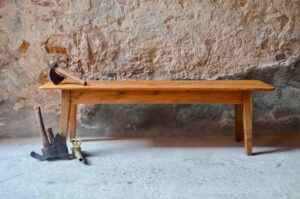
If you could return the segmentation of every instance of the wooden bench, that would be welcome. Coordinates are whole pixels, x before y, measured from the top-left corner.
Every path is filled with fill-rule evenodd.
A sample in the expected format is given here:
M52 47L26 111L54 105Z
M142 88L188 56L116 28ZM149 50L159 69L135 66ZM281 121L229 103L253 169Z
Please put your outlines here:
M168 81L164 80L125 80L111 81L107 80L105 81L88 81L88 86L84 86L70 81L64 81L58 85L48 82L39 87L42 89L50 89L61 90L61 108L60 133L66 141L68 130L68 124L70 124L70 138L74 138L76 133L76 124L77 104L235 104L235 136L237 141L241 141L244 134L245 149L247 155L252 155L252 94L254 90L260 90L269 91L274 89L274 87L258 80L172 80Z

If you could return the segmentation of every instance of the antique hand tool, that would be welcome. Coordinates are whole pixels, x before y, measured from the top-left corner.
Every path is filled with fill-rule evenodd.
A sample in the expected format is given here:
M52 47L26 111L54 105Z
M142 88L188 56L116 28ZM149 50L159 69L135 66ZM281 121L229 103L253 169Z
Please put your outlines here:
M50 145L53 144L52 141L54 137L54 135L52 129L53 128L47 128L47 129L46 133L50 143Z
M51 145L50 144L46 134L46 132L43 120L42 118L41 109L40 107L36 107L36 117L39 123L40 130L40 134L42 141L43 147L47 147Z
M85 159L82 154L80 144L81 146L81 140L80 140L76 138L75 139L71 139L72 146L71 149L74 157L80 161L80 162L84 163L86 162Z
M69 77L71 79L76 81L85 86L87 85L87 82L84 80L82 80L69 73L62 68L58 66L58 62L54 62L50 64L50 71L49 76L52 82L56 85L63 81L65 77Z
M68 160L73 158L69 155L69 154L67 146L65 142L61 136L57 133L56 136L53 136L52 128L48 128L46 132L41 112L41 108L40 107L36 107L36 113L37 119L39 123L40 129L40 133L42 141L43 146L42 151L42 155L36 153L32 151L30 155L32 157L42 161L47 160L56 160L63 159Z

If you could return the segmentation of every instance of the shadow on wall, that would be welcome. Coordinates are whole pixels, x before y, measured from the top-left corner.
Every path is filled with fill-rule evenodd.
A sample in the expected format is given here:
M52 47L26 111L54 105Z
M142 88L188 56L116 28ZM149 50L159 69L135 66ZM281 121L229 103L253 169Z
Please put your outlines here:
M205 135L213 133L218 134L233 135L234 131L234 110L232 105L85 105L80 107L80 125L79 136L82 129L89 132L89 135L114 136L157 136L180 135ZM254 94L254 134L295 133L300 131L300 57L294 57L289 59L266 65L249 67L247 70L224 76L220 76L216 79L259 79L275 86L276 88L274 92L258 92Z
M273 133L300 132L300 57L295 57L288 60L278 62L273 64L261 66L254 66L245 71L225 77L220 77L220 79L259 79L275 86L275 91L271 92L258 92L254 94L254 116L255 126L259 131L261 130Z

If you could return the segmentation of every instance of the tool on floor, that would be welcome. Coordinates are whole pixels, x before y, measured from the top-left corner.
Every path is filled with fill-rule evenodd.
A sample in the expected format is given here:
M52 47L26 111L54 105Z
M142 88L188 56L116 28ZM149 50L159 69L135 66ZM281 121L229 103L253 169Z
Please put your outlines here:
M72 146L71 149L74 157L80 161L80 162L85 163L86 163L86 161L82 154L80 144L81 146L81 140L77 139L78 138L75 138L71 139Z
M46 133L49 140L50 144L52 144L52 139L53 141L54 135L52 129L53 128L47 128L47 129Z
M52 82L56 85L63 81L65 77L69 77L71 79L76 81L85 86L87 85L87 82L84 80L80 80L82 79L78 78L64 70L63 68L59 67L58 62L54 62L50 64L50 69L49 76Z
M41 138L43 146L43 147L47 147L51 144L50 143L47 137L45 128L41 112L41 108L40 107L36 107L36 117L39 123L40 133Z
M32 157L42 161L47 160L68 160L73 158L69 155L68 148L65 142L58 132L54 137L53 135L52 128L48 128L46 132L41 112L41 108L40 107L36 107L36 116L39 123L41 139L42 139L43 148L41 149L42 153L42 155L36 153L32 151L30 155Z

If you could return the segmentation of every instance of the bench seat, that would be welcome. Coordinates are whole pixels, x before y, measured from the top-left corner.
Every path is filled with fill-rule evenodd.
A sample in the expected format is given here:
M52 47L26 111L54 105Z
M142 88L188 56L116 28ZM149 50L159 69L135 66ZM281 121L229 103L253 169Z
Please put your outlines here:
M244 136L246 155L252 155L252 99L253 91L272 91L274 87L259 80L111 80L87 81L87 86L81 85L70 80L65 80L61 83L55 86L52 82L48 82L40 86L40 89L44 89L61 90L61 110L60 133L66 141L68 130L70 124L70 138L74 138L76 134L76 126L77 104L234 104L236 117L235 122L235 132L236 140L240 142Z

